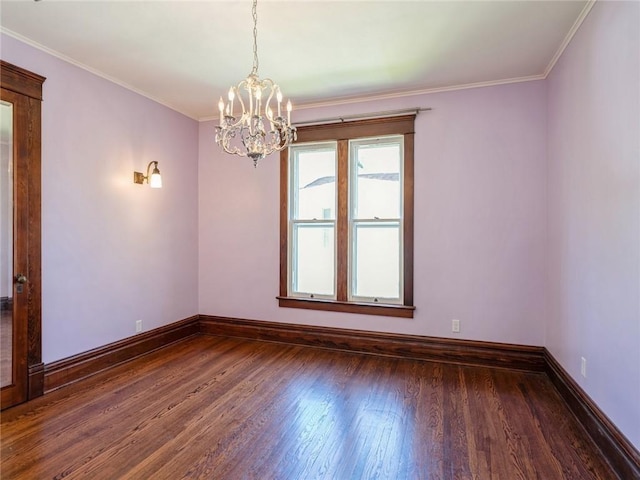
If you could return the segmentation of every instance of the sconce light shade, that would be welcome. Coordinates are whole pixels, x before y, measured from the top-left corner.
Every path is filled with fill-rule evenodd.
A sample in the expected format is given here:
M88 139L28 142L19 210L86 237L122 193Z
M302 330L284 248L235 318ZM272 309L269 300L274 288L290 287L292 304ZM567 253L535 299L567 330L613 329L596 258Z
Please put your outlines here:
M150 187L153 188L162 188L162 178L159 170L157 167L157 162L155 162L155 165L150 177L149 182Z
M143 173L134 171L134 183L140 184L144 184L145 180L151 188L162 188L162 178L159 170L157 161L153 161L148 164L146 177ZM150 175L151 166L154 166L153 170Z

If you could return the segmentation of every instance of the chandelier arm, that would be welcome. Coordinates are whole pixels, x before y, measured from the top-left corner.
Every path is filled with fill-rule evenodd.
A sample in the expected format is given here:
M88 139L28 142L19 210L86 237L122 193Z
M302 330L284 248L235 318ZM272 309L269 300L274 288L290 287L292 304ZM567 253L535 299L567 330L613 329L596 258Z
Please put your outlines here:
M239 120L232 126L234 127L238 125L243 121L244 121L246 114L246 107L242 98L242 96L240 93L240 86L239 84L237 89L238 93L237 97L239 101L241 108L241 112L243 113L239 116Z
M271 86L270 91L270 93L265 103L265 113L267 118L270 122L274 122L273 112L270 106L271 101L274 95L274 90L273 86Z
M272 146L268 149L267 155L271 154L272 153L277 150L282 150L281 143L281 138L277 131L272 131L274 132L270 132L271 138L269 142L267 143Z
M246 114L242 114L235 123L230 123L228 120L227 122L225 130L227 131L231 131L235 130L243 124L246 120ZM227 120L231 119L233 117L227 117Z
M243 151L236 146L232 148L230 144L230 137L235 137L235 131L228 130L223 132L220 142L219 142L223 149L226 153L246 157L247 153Z

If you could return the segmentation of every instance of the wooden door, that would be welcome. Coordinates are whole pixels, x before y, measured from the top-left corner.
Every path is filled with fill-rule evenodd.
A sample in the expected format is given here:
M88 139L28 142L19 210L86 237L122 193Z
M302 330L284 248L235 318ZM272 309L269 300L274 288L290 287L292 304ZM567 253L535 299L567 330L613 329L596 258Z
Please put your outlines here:
M0 100L3 166L2 215L3 237L0 274L2 282L2 322L0 326L1 346L1 408L4 409L43 394L44 371L41 356L41 332L40 199L41 113L42 85L44 78L0 60Z

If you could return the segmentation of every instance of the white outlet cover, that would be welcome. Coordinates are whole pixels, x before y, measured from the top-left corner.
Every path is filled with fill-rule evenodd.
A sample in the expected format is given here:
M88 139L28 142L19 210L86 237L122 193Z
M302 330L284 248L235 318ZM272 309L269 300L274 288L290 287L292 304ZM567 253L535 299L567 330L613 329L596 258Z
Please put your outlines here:
M452 332L457 333L461 332L460 331L460 320L454 319L452 321Z

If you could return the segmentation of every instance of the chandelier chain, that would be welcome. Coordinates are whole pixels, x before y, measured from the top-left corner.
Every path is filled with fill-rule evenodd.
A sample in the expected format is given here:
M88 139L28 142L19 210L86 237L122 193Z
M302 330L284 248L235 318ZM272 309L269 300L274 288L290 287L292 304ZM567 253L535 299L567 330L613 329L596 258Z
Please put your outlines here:
M258 60L257 45L257 0L253 0L252 15L254 24L253 33L253 44L254 62L253 66L252 73L257 75L259 62Z

